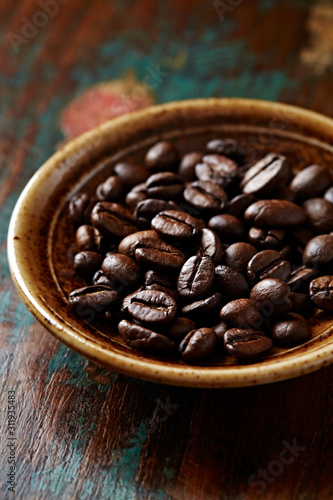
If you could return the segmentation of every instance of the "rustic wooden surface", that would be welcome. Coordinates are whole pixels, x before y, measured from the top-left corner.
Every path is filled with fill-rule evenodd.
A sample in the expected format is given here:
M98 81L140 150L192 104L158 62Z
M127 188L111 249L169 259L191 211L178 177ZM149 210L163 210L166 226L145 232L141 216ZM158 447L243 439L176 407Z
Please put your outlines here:
M170 1L132 0L52 0L53 14L41 15L43 2L0 0L0 89L0 346L1 402L0 415L1 437L0 497L4 499L173 499L177 500L236 499L333 499L333 404L332 367L301 378L268 386L230 390L198 390L168 387L132 379L97 367L59 343L36 322L21 303L10 279L6 253L6 235L10 216L20 191L34 172L61 142L102 119L105 94L116 102L112 112L119 113L155 102L210 96L238 96L279 100L304 106L333 116L333 1L282 0ZM16 493L7 490L8 457L7 400L10 389L15 391L16 417ZM101 82L108 82L104 87L95 87Z

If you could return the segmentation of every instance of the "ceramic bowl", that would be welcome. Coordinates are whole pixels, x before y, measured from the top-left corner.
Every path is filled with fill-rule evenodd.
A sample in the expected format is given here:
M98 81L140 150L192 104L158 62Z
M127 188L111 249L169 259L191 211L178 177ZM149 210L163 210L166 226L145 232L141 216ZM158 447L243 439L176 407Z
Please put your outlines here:
M175 140L181 152L203 148L208 139L216 137L235 137L249 161L255 161L269 151L285 152L296 171L312 163L318 163L328 168L333 162L333 121L327 117L302 109L278 103L240 99L198 99L157 106L112 120L70 142L46 162L36 173L24 190L18 201L11 220L8 238L9 261L13 278L24 303L41 324L63 343L92 361L131 376L162 383L198 387L233 387L268 383L298 376L318 369L333 362L333 316L318 311L310 320L312 338L303 345L287 349L274 348L268 357L251 364L239 364L227 356L210 360L207 366L202 365L190 366L176 360L167 360L141 353L126 346L117 334L108 330L106 325L90 324L74 315L66 300L70 291L84 284L74 274L71 264L74 251L74 230L68 215L68 201L74 193L83 189L92 194L100 181L107 176L114 162L124 159L142 161L149 146L162 138Z

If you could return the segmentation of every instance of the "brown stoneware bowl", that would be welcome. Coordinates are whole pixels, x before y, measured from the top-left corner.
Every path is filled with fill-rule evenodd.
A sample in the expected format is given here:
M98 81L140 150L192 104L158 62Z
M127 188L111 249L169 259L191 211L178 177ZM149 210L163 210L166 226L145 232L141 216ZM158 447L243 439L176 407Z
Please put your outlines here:
M82 318L75 316L68 304L69 291L85 284L74 274L71 263L74 251L74 229L68 215L68 201L73 194L83 188L92 195L99 181L106 178L114 162L124 159L142 161L149 146L162 138L174 139L181 152L203 148L208 139L219 137L235 137L250 162L272 151L284 152L288 157L296 171L312 163L318 163L328 168L333 166L333 120L315 113L283 104L253 100L233 99L198 99L161 105L112 120L72 141L51 157L36 173L24 190L13 213L8 236L9 261L13 278L24 303L41 324L63 343L92 361L123 373L148 380L175 385L203 387L234 387L268 383L298 376L316 370L333 362L333 316L318 310L310 320L312 338L301 346L285 349L274 348L268 357L250 364L240 364L231 358L223 355L204 364L189 366L178 360L168 360L143 354L126 346L116 332L110 332L105 324L88 324Z

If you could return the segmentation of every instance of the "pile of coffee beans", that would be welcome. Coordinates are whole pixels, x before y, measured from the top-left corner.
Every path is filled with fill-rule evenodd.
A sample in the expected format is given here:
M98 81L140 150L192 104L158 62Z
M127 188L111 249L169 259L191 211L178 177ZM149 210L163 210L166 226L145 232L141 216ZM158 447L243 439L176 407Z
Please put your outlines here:
M241 361L250 361L270 352L272 346L289 347L305 342L312 335L307 320L317 308L333 312L333 188L330 173L320 165L311 165L296 174L286 156L272 152L253 164L246 164L238 151L238 143L232 139L215 139L208 142L205 151L193 151L181 156L171 141L160 141L148 150L144 164L118 163L112 167L112 174L97 187L95 198L81 191L70 200L69 212L76 229L76 253L73 264L76 272L88 285L69 294L69 302L77 314L83 316L88 310L110 322L128 346L154 355L179 356L184 362L196 363L209 357L231 356Z

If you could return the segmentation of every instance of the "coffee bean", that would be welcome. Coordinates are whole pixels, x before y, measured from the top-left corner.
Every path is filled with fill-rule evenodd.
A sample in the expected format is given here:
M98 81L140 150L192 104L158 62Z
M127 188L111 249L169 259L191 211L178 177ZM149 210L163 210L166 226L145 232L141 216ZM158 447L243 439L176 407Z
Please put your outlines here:
M178 174L181 176L184 181L185 182L189 182L194 180L195 176L195 167L197 163L201 161L202 157L202 153L198 152L192 152L184 155L182 159L178 170Z
M89 281L95 273L100 267L103 260L103 257L99 253L90 251L83 251L76 254L74 258L74 268L76 273L81 277Z
M333 186L331 187L325 192L324 197L326 200L333 204Z
M291 182L290 187L296 195L298 199L303 200L308 198L312 198L322 194L331 184L330 174L326 169L321 166L317 165L311 165L297 173Z
M120 241L118 248L118 252L127 255L132 258L135 258L135 249L141 245L149 244L150 240L160 240L160 238L155 231L151 230L147 230L145 231L140 231L131 234Z
M310 283L309 292L311 301L319 308L325 310L329 311L333 311L333 276L327 275L315 279Z
M229 330L225 333L224 340L225 348L229 354L237 359L244 360L250 360L258 357L268 352L272 346L272 340L268 337L266 337L262 331L253 329L246 329L234 328Z
M195 323L191 319L183 317L177 317L169 327L167 330L167 335L171 340L177 344L179 344L189 332L195 329L196 327Z
M157 199L146 199L145 201L139 202L137 206L135 211L135 215L136 219L145 219L150 222L156 215L163 211L170 210L176 210L179 208L175 202Z
M257 199L254 195L250 194L239 194L230 200L226 211L228 214L233 215L237 217L242 217L244 213L244 212L249 206L257 201Z
M277 278L286 281L291 273L291 266L289 262L282 259L280 253L274 250L263 250L255 255L249 262L247 268L247 275L250 282L253 283L268 278Z
M90 199L86 193L78 193L73 195L70 201L69 206L69 213L74 225L79 226L83 224L90 224L90 220L91 212L96 202L95 198Z
M214 351L215 347L217 343L217 337L213 329L207 328L200 328L200 329L189 332L183 340L179 346L179 351L183 359L188 362L193 362L198 361L211 355Z
M216 334L218 340L218 344L223 345L224 341L224 336L227 330L229 329L227 323L224 321L220 321L212 327L214 331Z
M113 175L108 178L102 183L97 187L96 194L99 200L110 201L118 201L121 197L123 193L123 182L117 176Z
M245 194L252 194L258 196L267 196L279 187L285 185L289 178L291 173L290 168L285 157L281 155L273 153L270 153L250 168L245 174L240 186Z
M200 211L207 212L215 212L222 210L226 204L227 200L227 195L223 188L222 188L210 181L197 181L187 185L184 191L183 195L185 200Z
M148 198L147 197L146 189L146 185L147 184L143 183L135 187L130 191L128 193L126 196L125 201L127 207L131 208L135 208L140 202Z
M333 204L323 198L313 198L304 202L303 206L308 217L310 228L316 233L327 233L333 230Z
M178 174L171 172L162 172L151 175L146 182L147 189L147 193L148 197L152 198L156 198L164 200L172 200L177 198L182 192L184 188L184 184L182 178Z
M258 328L262 322L261 315L257 307L251 300L247 299L237 299L226 304L221 310L220 314L220 318L227 323L230 327L249 328Z
M252 227L249 231L249 241L259 249L274 249L281 248L283 242L286 236L285 230L281 228L276 228L272 229L264 228Z
M208 317L221 307L222 299L222 295L218 292L204 299L199 300L186 305L181 310L182 314L189 316L194 319L198 321Z
M311 333L310 328L307 322L303 317L296 313L290 312L283 319L278 321L273 327L271 332L272 338L274 343L280 346L288 346L303 343L310 338Z
M219 289L222 294L223 298L231 300L239 298L243 298L248 297L250 289L248 283L246 279L243 275L227 266L220 265L216 267L215 271L218 283Z
M100 269L94 275L92 279L92 284L94 285L98 285L107 286L107 287L115 290L119 293L118 285L117 285L113 279L108 278L104 272ZM122 286L121 288L120 286L121 290L122 292Z
M137 293L132 296L128 309L129 314L135 319L143 323L158 325L165 325L171 323L176 316L177 308L176 302L171 297L160 291L144 290Z
M310 240L306 246L304 250L303 257L303 264L308 267L314 267L314 268L327 266L333 264L333 235L319 235Z
M268 199L270 200L260 200L249 206L246 210L244 215L246 220L250 221L253 224L259 226L270 226L283 227L287 226L300 225L306 222L307 217L305 211L300 207L294 203L284 200Z
M92 224L103 234L110 237L123 238L128 235L137 231L131 212L118 203L104 202L98 202L94 208L91 216Z
M235 271L242 273L246 273L248 263L257 252L256 248L252 245L248 243L244 242L238 242L231 245L225 250L223 258L223 264L231 268Z
M116 164L114 168L114 172L118 177L126 188L131 188L137 185L145 182L148 178L150 174L149 170L146 168L141 166L126 162L122 162Z
M239 219L232 215L226 214L220 214L211 218L208 223L208 227L214 231L218 234L222 241L226 241L239 240L242 236L244 232L244 227L243 223Z
M229 186L235 179L237 175L238 168L236 163L228 157L216 154L208 154L203 157L201 161L197 164L195 168L195 172L199 180L206 181L210 181L218 185L223 188Z
M138 289L131 293L125 296L122 302L121 311L120 311L123 315L127 315L128 311L128 306L130 305L132 297L138 293L144 290L144 287L142 286L138 288Z
M155 270L170 271L176 271L181 268L185 261L185 256L181 250L163 240L154 232L157 237L149 238L143 238L135 244L135 258L139 264Z
M236 140L231 138L227 138L225 139L214 139L210 141L206 144L206 152L215 154L214 153L225 156L230 157L236 160L241 160L241 155L238 150L239 150L239 146Z
M181 270L178 277L177 286L178 293L182 297L194 299L206 295L212 286L215 278L215 270L213 261L209 257L193 256L186 261Z
M149 290L154 290L163 292L172 297L176 302L178 299L178 294L175 288L175 284L173 280L171 280L169 276L162 273L156 271L150 270L145 273L145 288Z
M252 300L258 308L262 315L267 318L286 314L291 311L292 305L292 299L291 301L292 294L288 285L283 281L279 279L268 278L261 281L253 287L250 293L250 300Z
M157 171L161 171L174 170L177 166L179 159L178 151L172 143L168 141L160 141L151 147L147 153L145 159L145 163L149 170Z
M77 248L81 251L90 251L100 253L104 253L104 245L103 236L97 229L92 226L88 225L82 225L77 229L75 239Z
M200 254L204 257L208 257L212 259L215 265L219 264L221 260L222 254L222 244L220 239L215 232L207 228L203 228L201 232L200 249Z
M121 284L124 288L135 285L138 281L140 277L140 269L138 265L134 260L127 256L119 253L118 254L108 255L104 260L102 264L102 269L103 271L109 279L114 280L119 284Z
M119 294L115 291L105 286L97 285L85 287L71 291L68 299L71 306L79 316L85 317L89 317L91 322L94 318L95 314L101 314L111 310L119 303L120 299Z
M118 326L119 333L128 346L135 349L149 353L156 354L161 354L168 353L175 348L175 344L166 336L139 325L132 323L127 320L121 320Z
M316 277L318 273L316 269L308 268L305 266L299 266L291 272L289 279L288 278L287 283L293 292L298 292L307 291L310 282Z
M200 232L203 227L203 223L197 219L188 214L187 213L175 210L167 210L161 212L152 219L151 225L154 230L163 238L175 243L183 243L191 240Z

